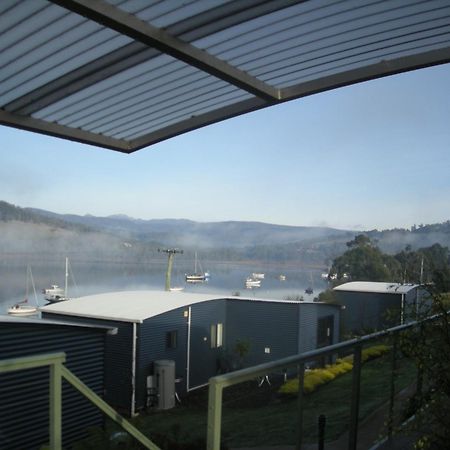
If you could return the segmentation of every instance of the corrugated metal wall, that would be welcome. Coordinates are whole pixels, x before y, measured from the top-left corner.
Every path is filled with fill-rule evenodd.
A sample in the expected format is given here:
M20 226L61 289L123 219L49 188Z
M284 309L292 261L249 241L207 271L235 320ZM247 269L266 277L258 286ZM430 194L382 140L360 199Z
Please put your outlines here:
M367 332L373 330L382 329L400 323L401 294L386 294L363 292L355 292L335 291L338 302L346 307L342 312L343 318L343 332Z
M63 351L67 354L66 366L85 383L99 395L103 395L104 381L105 330L45 324L29 324L21 323L0 323L0 359ZM49 372L48 367L23 371L0 374L0 416L1 420L0 439L0 449L5 450L33 450L48 442L49 424L48 390ZM99 410L73 388L64 381L63 386L63 442L65 446L85 436L86 428L103 424L103 417Z
M188 312L188 307L183 307L151 318L144 321L138 328L138 340L136 382L136 409L146 406L147 395L146 380L147 376L153 373L153 363L157 360L166 359L175 361L176 378L180 380L176 387L178 393L185 392L186 372L186 358L187 324L188 318L184 316L184 312ZM166 333L172 331L177 331L177 343L176 348L167 348Z
M225 349L226 341L226 336L228 335L229 321L227 317L227 300L223 299L199 303L192 305L191 331L190 372L189 389L200 386L208 382L209 378L220 372L220 359ZM223 346L218 348L211 348L211 342L210 329L211 325L221 323L224 325L223 332Z
M132 342L133 324L128 322L121 322L70 316L58 315L42 312L43 316L53 320L55 316L60 320L65 320L79 323L112 327L118 330L117 335L108 335L106 339L104 371L105 369L105 383L104 398L106 402L124 414L130 415L131 411L132 380L131 376L132 372Z
M243 362L245 366L255 365L289 356L297 353L298 330L299 326L297 309L299 305L291 303L275 303L252 301L228 300L227 311L227 348L232 364L239 365L239 359L237 353L233 350L238 339L250 342L249 351Z

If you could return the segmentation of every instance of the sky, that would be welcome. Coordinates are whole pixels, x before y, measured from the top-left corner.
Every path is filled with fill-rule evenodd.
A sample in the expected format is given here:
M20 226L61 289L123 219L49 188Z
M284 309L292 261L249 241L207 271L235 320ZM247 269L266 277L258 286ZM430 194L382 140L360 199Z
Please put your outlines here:
M141 219L183 218L201 222L240 220L299 226L323 226L355 230L401 228L450 220L450 63L362 83L318 94L237 117L187 133L128 155L96 147L0 126L0 199L19 206L40 208L59 213L103 216L122 214Z

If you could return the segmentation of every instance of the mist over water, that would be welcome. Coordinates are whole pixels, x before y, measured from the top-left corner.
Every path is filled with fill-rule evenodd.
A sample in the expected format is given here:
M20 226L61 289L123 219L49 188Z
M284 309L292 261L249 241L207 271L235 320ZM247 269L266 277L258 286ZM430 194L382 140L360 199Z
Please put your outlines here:
M193 292L223 296L229 296L238 293L243 297L283 299L289 296L303 296L305 301L311 301L322 291L327 288L327 284L321 277L320 271L251 265L252 264L222 264L216 263L203 268L211 273L208 283L190 284L185 282L185 274L193 271L193 267L174 265L171 280L171 287L183 287L185 292ZM166 263L156 262L151 264L129 263L79 263L71 261L68 280L68 297L73 298L107 292L137 290L164 290L165 285ZM27 266L22 262L9 262L0 264L0 314L6 314L8 307L25 299L27 279L26 274ZM46 305L41 289L47 288L54 283L64 288L65 280L65 260L60 263L45 263L37 261L30 262L39 306ZM266 274L259 288L245 289L245 281L254 271ZM28 303L35 304L34 292L30 281L29 286ZM314 293L309 295L304 292L307 287L313 287ZM279 281L280 274L286 275L286 281Z

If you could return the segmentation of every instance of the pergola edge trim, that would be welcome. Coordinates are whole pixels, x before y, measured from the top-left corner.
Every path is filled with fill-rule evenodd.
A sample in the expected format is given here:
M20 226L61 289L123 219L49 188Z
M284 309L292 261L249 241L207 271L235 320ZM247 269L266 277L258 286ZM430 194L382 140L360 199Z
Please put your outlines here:
M10 113L4 110L0 110L0 124L11 127L39 133L50 136L62 138L73 141L79 142L85 144L97 146L112 150L118 151L124 153L131 153L132 150L128 141L115 139L105 136L89 132L84 130L71 128L59 124L53 123L30 117Z

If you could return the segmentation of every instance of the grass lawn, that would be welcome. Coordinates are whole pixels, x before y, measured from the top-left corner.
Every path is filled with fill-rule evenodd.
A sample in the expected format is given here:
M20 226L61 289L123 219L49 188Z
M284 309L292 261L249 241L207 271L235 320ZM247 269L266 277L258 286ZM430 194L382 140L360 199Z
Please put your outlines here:
M223 399L222 439L228 448L263 445L286 445L295 443L297 425L297 398L282 397L276 392L279 384L274 383L270 386L265 383L259 388L256 380L225 389ZM179 406L171 410L144 413L132 421L137 427L163 449L192 449L198 450L205 447L207 412L207 388L192 392ZM323 414L327 417L326 440L334 440L347 430L349 422L352 372L339 377L310 394L304 396L304 442L312 442L316 440L318 415ZM360 419L364 418L389 399L390 385L391 358L389 354L365 363L361 375L361 388ZM400 360L398 364L396 387L398 391L414 382L416 375L414 364L408 360ZM140 448L136 446L128 446L122 448Z

